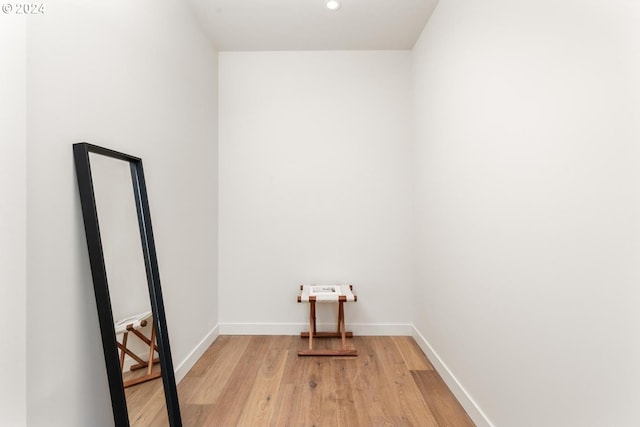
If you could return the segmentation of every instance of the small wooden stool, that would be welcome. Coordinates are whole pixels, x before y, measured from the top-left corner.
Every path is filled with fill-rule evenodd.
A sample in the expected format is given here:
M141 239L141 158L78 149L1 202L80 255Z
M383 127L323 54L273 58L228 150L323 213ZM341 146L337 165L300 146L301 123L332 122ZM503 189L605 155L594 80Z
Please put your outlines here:
M357 350L350 350L346 348L346 338L353 336L352 332L346 332L344 310L344 302L357 302L357 295L353 294L351 285L322 286L300 285L301 294L298 297L298 303L306 302L310 303L309 332L302 332L300 337L309 337L309 342L308 349L298 351L298 356L357 356ZM316 329L316 302L321 303L339 303L337 332L318 332ZM342 338L342 346L340 350L321 350L313 349L313 337L324 338Z
M159 358L154 358L154 352L157 352L157 347L155 341L155 327L152 321L151 334L150 338L146 336L138 330L148 324L148 320L152 318L152 313L149 311L117 321L114 326L116 335L123 335L122 342L116 341L117 346L120 350L120 363L121 369L124 369L125 354L130 356L138 363L130 367L131 371L143 368L147 368L147 372L144 376L123 382L125 388L161 377L161 372L152 372L153 365L159 363ZM128 337L130 332L132 333L149 346L148 357L146 361L132 351L127 347Z

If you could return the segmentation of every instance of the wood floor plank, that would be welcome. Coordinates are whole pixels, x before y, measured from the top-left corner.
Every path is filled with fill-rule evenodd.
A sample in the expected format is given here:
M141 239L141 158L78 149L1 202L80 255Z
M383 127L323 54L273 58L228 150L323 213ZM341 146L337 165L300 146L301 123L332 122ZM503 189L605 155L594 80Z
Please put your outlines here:
M201 403L194 403L194 399L193 397L199 393L203 386L203 377L199 376L194 376L186 375L182 380L177 386L177 390L179 402L182 404L204 405Z
M473 427L475 425L469 417L436 371L412 371L411 374L413 378L431 411L434 415L440 427Z
M151 425L163 426L168 424L168 416L164 399L162 379L158 378L153 380L145 382L126 388L125 393L127 404L130 425L134 427L145 427ZM123 376L123 380L129 380L146 375L146 370L142 369L131 372L126 372ZM156 364L153 368L154 372L160 372L160 366Z
M180 406L182 422L183 426L188 427L195 427L204 425L205 420L214 408L213 409L214 405L208 404L203 405L197 404L185 404Z
M387 416L381 417L377 416L371 418L371 426L390 427L421 427L421 424L415 424L410 421L407 417L403 416Z
M291 337L284 337L275 337L270 340L269 349L257 374L250 393L247 399L247 403L244 407L239 419L238 425L255 426L265 426L269 425L275 409L275 402L281 385L288 353L291 347Z
M358 416L361 421L361 426L372 425L385 425L378 421L385 418L390 411L386 406L392 406L399 403L394 399L391 401L386 401L379 391L389 386L383 375L383 370L380 364L376 349L372 337L354 337L354 345L358 348L359 354L357 358L358 362L358 372L353 381L354 395L354 399L355 405L358 409ZM367 408L363 412L362 408Z
M400 397L396 390L395 368L389 365L390 362L385 353L391 342L378 337L373 337L372 342L376 356L372 360L372 366L374 369L371 374L376 378L377 385L373 390L373 402L383 410L380 419L390 419L403 415L402 402Z
M125 389L125 393L129 415L129 419L134 419L138 416L138 412L143 409L150 399L156 394L158 390L162 389L162 379L159 378L148 382L139 384Z
M400 404L394 408L400 412L391 414L393 417L400 417L407 425L416 426L429 426L438 427L438 423L428 407L404 361L405 360L392 339L376 337L377 351L384 369L384 374L388 381L390 386L388 390L393 390L393 397L399 400ZM385 398L391 397L386 394Z
M408 336L396 336L391 338L400 352L408 369L411 370L433 370L433 367L413 338Z
M228 380L219 395L214 404L214 409L205 420L202 427L236 426L250 393L258 371L265 357L268 347L269 337L261 336L252 337L245 349L241 354L234 355L238 358L230 375L231 380Z
M166 408L166 404L164 394L164 390L160 387L155 387L153 394L148 396L142 407L132 413L129 413L130 425L136 427L153 427L168 426L168 416Z
M305 417L306 408L299 396L300 385L284 382L280 387L280 391L274 406L274 412L269 427L303 426Z
M200 374L201 381L199 386L191 390L188 389L183 391L184 403L205 405L208 404L214 404L218 399L239 361L239 354L243 354L251 341L253 337L247 336L232 337L229 341L218 344L217 340L210 348L211 351L218 351L217 347L222 347L214 360L213 358L210 367ZM189 372L188 376L193 379Z
M354 394L354 385L355 379L359 374L359 361L354 358L334 358L331 363L333 376L333 380L335 385L335 393L337 417L337 426L342 427L357 427L366 424L369 420L362 411L358 411Z
M211 370L212 365L215 360L220 357L220 353L224 351L228 351L227 348L232 345L231 341L236 341L233 336L219 336L209 347L205 352L189 371L189 377L202 377Z
M302 357L302 358L297 354L298 350L305 347L306 340L302 339L298 337L294 337L293 344L295 348L294 351L290 351L287 356L285 370L287 374L283 381L286 384L299 384L304 381L305 373L305 369L308 364L304 362L310 362L312 358Z
M331 373L331 358L325 357L312 357L309 364L306 372L305 381L300 390L301 393L299 398L306 403L307 410L305 412L304 425L312 426L327 425L337 425L337 413L335 407L335 393Z

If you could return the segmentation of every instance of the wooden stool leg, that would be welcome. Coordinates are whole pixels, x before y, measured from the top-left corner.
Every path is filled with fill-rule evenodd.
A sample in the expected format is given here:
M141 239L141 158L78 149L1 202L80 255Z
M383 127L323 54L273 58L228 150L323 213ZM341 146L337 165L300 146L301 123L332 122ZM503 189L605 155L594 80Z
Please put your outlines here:
M313 319L313 334L316 335L317 335L316 313L316 306L315 301L316 300L312 301L310 305L311 315Z
M342 350L346 350L346 329L344 313L344 306L342 301L339 302L338 325L338 329L341 334L342 346Z
M315 306L315 301L310 301L310 305L309 334L309 350L313 349L312 344L313 346L313 335L315 334L316 330Z
M316 302L314 299L312 304L311 302L311 314L313 317L313 334L314 336L318 336L318 327L316 321Z
M128 337L128 332L125 332L123 336L122 349L121 348L120 361L120 366L121 370L123 370L126 351L125 351L127 343Z
M125 347L120 343L116 342L118 348L119 348L132 358L139 364L137 365L132 365L130 368L131 371L138 369L138 365L140 365L141 366L147 366L147 362L143 360L137 355L130 350L129 348Z
M152 372L154 356L154 347L153 343L155 343L155 326L156 325L152 324L150 341L151 345L149 345L149 355L148 360L147 375L150 375Z

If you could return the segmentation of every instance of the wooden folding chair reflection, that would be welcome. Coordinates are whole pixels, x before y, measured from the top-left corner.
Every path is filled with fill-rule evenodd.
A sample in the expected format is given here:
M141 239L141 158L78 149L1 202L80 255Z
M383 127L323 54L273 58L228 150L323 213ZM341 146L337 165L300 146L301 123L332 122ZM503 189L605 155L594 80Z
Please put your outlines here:
M155 326L152 320L152 313L148 311L118 321L114 324L117 337L122 335L122 342L116 340L118 349L120 350L120 367L124 371L125 354L129 356L137 363L130 366L130 370L133 371L145 368L147 369L146 375L128 380L123 382L125 388L161 377L161 371L152 372L154 364L159 363L159 358L153 356L157 351ZM145 360L141 357L133 352L128 346L128 340L130 332L147 345L149 349ZM140 330L147 325L151 320L151 328L150 337L145 336Z

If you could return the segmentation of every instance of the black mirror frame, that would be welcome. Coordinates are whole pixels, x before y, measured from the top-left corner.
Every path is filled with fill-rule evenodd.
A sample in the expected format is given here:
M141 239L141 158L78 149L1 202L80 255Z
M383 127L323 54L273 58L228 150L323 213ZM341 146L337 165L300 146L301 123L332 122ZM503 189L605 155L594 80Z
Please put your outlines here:
M152 312L156 330L156 336L168 418L170 427L182 427L177 391L168 335L157 260L143 169L142 159L85 142L73 144L73 151L80 198L96 302L115 425L115 427L130 427L121 370L119 362L117 345L102 244L100 233L90 162L89 152L125 161L130 164L133 189L136 201L136 206Z

